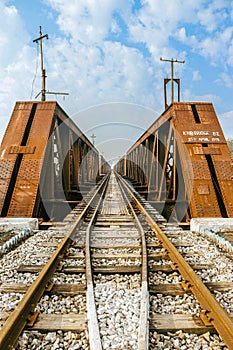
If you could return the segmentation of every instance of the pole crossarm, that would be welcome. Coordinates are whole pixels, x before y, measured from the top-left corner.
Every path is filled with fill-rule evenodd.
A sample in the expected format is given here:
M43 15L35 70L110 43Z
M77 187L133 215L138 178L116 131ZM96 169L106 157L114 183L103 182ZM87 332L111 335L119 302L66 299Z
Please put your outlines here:
M36 43L44 38L48 39L48 34L46 34L44 35L42 37L42 35L38 38L33 40L33 42L37 42Z

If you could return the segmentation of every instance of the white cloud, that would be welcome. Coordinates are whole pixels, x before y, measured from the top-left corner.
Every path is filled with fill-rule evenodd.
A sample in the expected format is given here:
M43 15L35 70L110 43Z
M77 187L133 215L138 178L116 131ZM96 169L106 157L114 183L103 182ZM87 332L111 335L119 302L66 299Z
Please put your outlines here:
M5 5L3 1L0 1L0 57L1 67L4 67L12 63L18 59L15 55L16 51L18 53L25 42L25 40L29 40L29 37L24 27L23 21L21 19L15 6L9 6Z
M233 124L233 110L231 111L229 111L220 115L219 116L219 120L222 127L224 131L225 137L228 138L233 138L233 131L229 126Z
M123 0L75 0L71 2L66 2L59 0L46 0L45 4L49 5L59 13L57 22L63 32L72 36L74 42L80 41L86 44L101 43L112 29L115 22L112 16L116 11L129 14L132 2L132 0L126 2Z
M184 98L184 101L199 102L197 101L204 102L210 102L214 104L212 105L218 104L221 102L221 98L217 95L211 94L205 94L201 95L195 94L192 90L186 89L185 88L182 94Z
M196 71L193 71L193 75L192 79L195 81L203 80L202 79L202 78L199 71L198 70L194 70Z
M227 2L221 1L212 1L207 8L203 8L202 10L198 12L198 18L200 22L201 25L205 27L205 28L208 32L212 32L217 29L218 29L220 24L226 19L227 15L226 8L225 9L226 3Z
M15 102L15 101L20 99L24 100L28 100L30 97L32 78L33 80L35 51L28 46L29 36L25 29L23 21L19 15L16 7L12 5L7 5L6 1L0 1L0 68L1 66L0 75L1 86L0 91L0 141L5 129Z
M199 47L198 49L200 53L203 57L209 58L212 64L216 65L220 63L225 65L229 62L228 60L229 54L232 49L233 39L233 26L230 26L221 31L217 32L214 36L207 37L201 41L198 45Z
M174 37L178 40L187 45L194 48L197 46L198 42L198 40L196 36L194 35L187 35L185 26L184 28L183 26L182 28L178 29L175 34Z
M230 88L232 88L233 84L232 76L231 75L226 73L227 72L224 72L220 74L220 78L216 80L217 83L223 86Z
M231 59L233 48L229 53L229 49L232 45L232 28L229 24L231 13L232 1L228 0L219 0L208 2L202 0L196 1L180 1L172 0L168 2L162 2L159 0L143 0L143 6L138 12L137 17L132 17L129 27L131 38L134 42L143 41L156 62L157 57L161 55L161 52L166 50L171 57L178 54L170 44L171 39L174 38L184 44L191 48L191 50L198 53L205 58L210 58L212 64L218 64L217 61L224 55L224 63L232 63Z
M148 50L155 45L161 50L162 47L169 45L169 38L175 36L180 23L182 22L191 23L197 23L196 14L197 10L203 1L199 0L195 2L191 0L181 1L172 0L168 2L162 2L159 0L145 0L142 2L144 6L139 10L137 17L132 18L129 29L132 39L136 41L140 40L146 43Z
M142 0L140 9L132 11L134 0L75 0L71 1L55 0L42 0L46 5L46 9L56 21L64 36L57 34L50 35L50 40L44 44L44 64L48 75L47 86L48 90L70 92L69 96L62 104L68 114L72 114L80 110L101 103L118 102L136 103L163 112L163 78L170 76L170 65L159 61L159 57L184 59L194 52L209 60L213 64L223 64L225 68L220 67L219 75L226 85L230 88L231 80L226 66L233 66L233 28L227 21L232 7L232 0L215 0L208 3L204 0L172 0L165 2L158 0ZM0 92L0 115L1 121L5 120L6 114L15 101L21 99L29 99L31 91L31 85L35 71L35 62L36 48L26 30L17 10L17 1L13 7L0 0L0 64L3 69L0 73L2 88ZM197 66L185 68L191 61L183 65L175 65L175 71L180 76L183 71L188 74L187 81L201 79L202 67ZM186 100L219 101L220 97L213 95L200 96L194 91L190 92L186 89L182 94ZM40 89L40 71L38 71L33 97ZM124 22L124 34L122 31L121 22ZM111 40L115 36L119 42ZM47 98L54 99L54 95Z

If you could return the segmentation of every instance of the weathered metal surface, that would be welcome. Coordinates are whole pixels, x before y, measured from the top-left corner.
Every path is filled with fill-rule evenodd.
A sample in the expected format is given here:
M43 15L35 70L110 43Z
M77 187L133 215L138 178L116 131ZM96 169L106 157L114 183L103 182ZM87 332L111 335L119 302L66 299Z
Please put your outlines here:
M182 109L182 104L176 104L171 108L174 108L173 115L173 123L174 127L179 134L181 143L185 144L188 154L181 151L184 165L185 162L190 162L193 170L193 176L191 179L193 183L192 190L193 194L189 201L192 217L210 217L233 216L233 185L232 176L233 174L231 158L225 139L212 104L197 103L195 104L185 104ZM187 174L183 181L187 184L187 177L192 174ZM198 148L200 152L196 152Z
M51 101L45 102L17 102L3 139L0 151L0 215L10 217L46 217L56 216L54 209L57 203L57 211L65 214L70 208L68 202L80 200L81 191L80 187L87 182L95 180L102 170L108 170L108 165L86 137L55 101Z
M211 103L194 103L190 102L182 103L173 103L137 141L117 164L115 168L119 173L132 179L139 185L143 185L144 190L143 194L159 208L169 204L171 209L167 207L174 219L188 221L193 217L233 217L233 162L224 136L213 107Z
M36 149L36 146L10 146L9 151L10 154L21 154L19 153L26 154L34 154Z
M17 103L13 112L12 117L9 123L4 137L2 143L0 153L0 211L2 211L6 198L8 188L10 184L11 178L15 165L18 155L13 153L8 153L7 150L12 144L17 145L21 145L23 138L24 133L29 119L33 103Z
M14 217L20 217L24 216L28 217L32 217L37 196L40 179L40 175L43 164L47 144L50 134L55 110L56 106L56 102L46 103L46 110L45 108L45 104L37 104L35 114L34 114L27 140L27 147L35 147L37 152L24 154L18 172L17 177L12 195L11 202L9 206L7 216Z

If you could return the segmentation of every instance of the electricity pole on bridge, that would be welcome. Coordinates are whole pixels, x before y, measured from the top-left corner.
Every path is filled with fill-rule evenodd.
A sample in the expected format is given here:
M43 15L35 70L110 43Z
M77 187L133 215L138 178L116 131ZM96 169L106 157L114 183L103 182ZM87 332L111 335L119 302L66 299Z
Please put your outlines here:
M173 58L169 60L170 59L164 59L161 57L160 56L160 61L169 62L171 63L171 79L170 77L171 83L171 88L170 99L170 103L173 103L174 101L174 63L182 63L182 64L186 62L184 60L180 60L174 59Z
M41 93L41 101L45 101L46 99L46 94L65 95L69 95L69 93L61 92L51 92L46 90L46 71L43 66L43 52L42 41L45 37L48 41L48 34L42 35L42 26L39 27L40 31L40 36L32 41L37 43L40 42L40 60L41 64L42 82L42 87L41 91L34 97L37 98Z
M47 100L46 99L46 94L45 96L46 88L46 71L43 67L43 53L42 42L43 38L46 38L48 41L48 34L42 35L42 28L40 25L40 37L38 38L33 40L33 42L37 42L36 43L40 42L40 59L41 63L42 81L41 99L43 101Z
M96 137L93 132L91 136L92 140L92 144L95 145L95 139Z

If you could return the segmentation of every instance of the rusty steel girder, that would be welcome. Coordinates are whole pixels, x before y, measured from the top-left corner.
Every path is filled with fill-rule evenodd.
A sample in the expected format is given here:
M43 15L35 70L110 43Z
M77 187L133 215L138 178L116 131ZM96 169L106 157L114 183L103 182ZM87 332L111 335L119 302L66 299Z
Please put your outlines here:
M119 173L136 181L137 185L147 197L158 208L159 204L167 203L176 206L176 210L180 210L176 204L180 202L186 212L184 220L188 221L193 217L233 217L233 161L220 125L212 104L203 102L174 102L164 112L153 124L137 141L120 160L115 168Z
M0 216L15 217L37 217L42 215L42 208L46 202L53 203L53 207L65 202L69 199L75 201L80 192L80 184L84 184L95 180L101 166L100 162L104 163L104 159L100 158L99 153L86 137L55 101L48 101L44 102L17 102L13 112L2 142L0 150Z
M183 168L186 169L184 180L187 186L187 191L191 192L190 205L190 210L193 217L233 217L233 163L224 135L213 107L211 103L181 103L172 105L172 120L174 128L179 135L178 140L178 145L179 151L182 161ZM188 188L188 182L190 179L192 183L192 188ZM185 146L187 152L182 151ZM187 171L190 167L192 171Z

